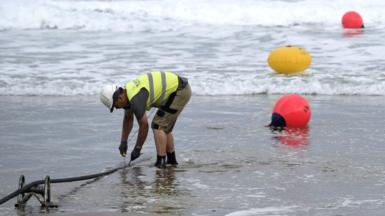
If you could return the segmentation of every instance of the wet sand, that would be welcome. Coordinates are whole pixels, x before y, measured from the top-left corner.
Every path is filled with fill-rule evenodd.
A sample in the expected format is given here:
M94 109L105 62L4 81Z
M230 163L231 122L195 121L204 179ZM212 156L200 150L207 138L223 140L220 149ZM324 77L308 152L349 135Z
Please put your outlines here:
M313 115L308 129L282 133L272 132L263 126L269 123L272 108L279 95L256 95L250 96L203 97L194 96L179 120L175 129L176 152L179 163L178 168L157 169L153 167L155 152L151 130L144 148L142 157L152 157L131 168L119 171L96 181L53 185L52 192L53 200L59 207L48 211L41 209L36 201L30 202L24 210L14 210L15 198L0 207L0 215L162 215L381 215L385 213L385 171L384 164L385 140L384 117L385 101L383 97L333 96L307 96L311 104ZM47 175L57 178L97 173L124 163L117 150L120 137L122 111L111 114L99 103L97 96L81 97L15 97L1 96L0 101L1 106L0 147L0 198L17 189L19 175L25 174L27 182L43 178ZM130 141L131 147L135 139Z

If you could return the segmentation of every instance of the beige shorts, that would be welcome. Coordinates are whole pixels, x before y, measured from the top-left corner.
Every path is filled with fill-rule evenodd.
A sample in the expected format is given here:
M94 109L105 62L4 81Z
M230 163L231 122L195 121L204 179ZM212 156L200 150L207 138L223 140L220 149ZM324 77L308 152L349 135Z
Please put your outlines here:
M153 119L152 124L152 128L154 129L158 129L162 130L167 133L171 133L173 129L177 119L180 114L185 106L187 104L191 97L191 88L189 84L187 84L184 88L173 93L175 95L170 95L169 99L166 104L166 106L163 106L159 108Z

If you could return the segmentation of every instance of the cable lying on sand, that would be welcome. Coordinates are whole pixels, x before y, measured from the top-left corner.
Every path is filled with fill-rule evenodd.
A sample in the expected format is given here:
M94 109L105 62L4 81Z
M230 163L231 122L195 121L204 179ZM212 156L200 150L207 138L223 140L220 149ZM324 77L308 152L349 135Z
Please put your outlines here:
M43 180L38 180L30 183L24 186L25 180L24 174L19 177L19 188L15 191L4 197L0 199L0 205L1 205L13 198L17 196L17 202L14 207L23 207L32 196L36 197L43 207L58 207L51 202L50 185L52 183L63 183L88 180L99 178L113 173L124 168L131 167L134 163L130 161L129 163L115 168L104 172L93 174L81 176L65 178L56 179L52 179L48 176ZM136 163L144 161L151 159L151 157L143 157L138 160L134 162Z

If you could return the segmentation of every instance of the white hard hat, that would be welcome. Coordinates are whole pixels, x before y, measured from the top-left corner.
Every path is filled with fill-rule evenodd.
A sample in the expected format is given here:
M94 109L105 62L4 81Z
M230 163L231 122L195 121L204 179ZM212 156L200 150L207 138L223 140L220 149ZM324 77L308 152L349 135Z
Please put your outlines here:
M118 89L118 86L113 84L110 84L103 87L100 93L100 101L112 112L114 107L113 106L113 96L114 92Z

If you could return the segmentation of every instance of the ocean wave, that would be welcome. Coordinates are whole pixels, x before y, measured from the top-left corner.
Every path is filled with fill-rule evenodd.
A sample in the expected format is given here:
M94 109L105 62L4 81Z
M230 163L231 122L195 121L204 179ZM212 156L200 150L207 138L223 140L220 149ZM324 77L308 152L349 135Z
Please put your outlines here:
M70 29L91 31L102 30L139 32L144 31L168 31L177 30L188 26L200 24L205 25L249 25L272 26L289 26L302 24L339 25L343 13L350 10L356 10L360 12L367 25L383 26L385 22L385 14L383 10L385 2L380 0L364 1L355 0L349 1L338 0L334 1L309 0L293 1L248 0L244 1L230 0L221 1L217 0L211 1L198 0L194 1L182 0L144 1L107 1L97 0L91 1L53 0L39 0L33 1L23 0L1 2L0 9L0 29Z
M39 30L16 30L2 32L0 40L0 95L57 95L64 96L97 94L103 84L114 82L122 83L135 77L132 71L140 72L155 69L179 72L189 78L194 95L240 95L293 93L327 95L385 95L385 72L383 52L383 28L369 28L355 32L343 31L339 24L342 11L359 8L368 22L383 22L385 2L377 0L368 3L360 1L325 1L315 0L291 1L247 0L240 2L234 0L192 1L183 0L137 1L99 1L39 0L35 1L15 0L0 3L0 28L37 29ZM272 49L289 44L297 45L306 49L312 54L313 62L307 70L307 75L283 76L275 74L268 65L267 58ZM313 22L339 27L329 30L311 25L298 26L287 28L257 26L261 25L294 25L298 22L304 23ZM140 32L127 33L127 29ZM89 30L113 30L111 31L87 31ZM231 25L253 25L248 27ZM182 27L183 31L172 31ZM69 31L64 29L76 29Z
M290 77L282 76L265 76L264 78L248 76L242 79L234 77L228 77L226 78L217 76L215 78L205 75L194 75L188 78L194 95L209 96L242 95L264 94L268 95L296 93L307 95L362 95L385 96L385 80L379 81L375 78L366 82L361 82L355 78L345 79L338 81L334 80L333 82L324 80L322 77L315 78L314 76L294 76ZM97 95L103 85L109 83L117 83L124 86L125 80L121 77L117 81L89 78L80 79L78 78L49 78L35 77L21 78L3 79L0 83L0 95L51 95L64 96L87 95Z

